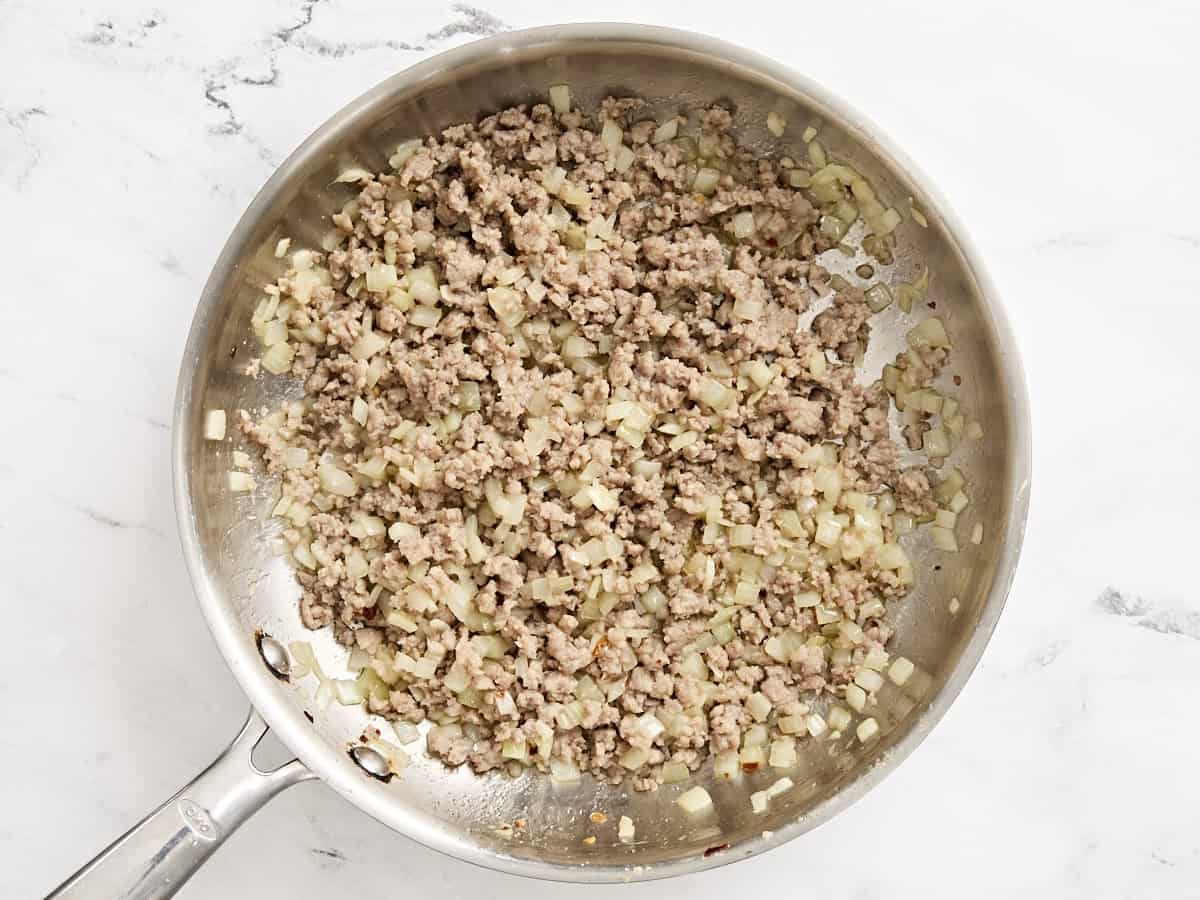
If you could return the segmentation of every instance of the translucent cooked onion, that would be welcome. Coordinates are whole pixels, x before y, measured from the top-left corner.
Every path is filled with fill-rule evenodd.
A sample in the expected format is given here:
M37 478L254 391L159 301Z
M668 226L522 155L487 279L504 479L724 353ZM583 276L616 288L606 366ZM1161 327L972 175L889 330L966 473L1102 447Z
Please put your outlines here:
M635 825L630 817L623 815L619 818L618 829L618 839L624 843L631 843L635 836Z
M267 348L261 359L262 366L273 374L282 375L290 372L295 355L295 349L290 343L282 342Z
M898 686L903 686L909 679L912 675L915 669L914 664L906 658L901 656L896 658L892 663L888 670L888 677L892 682Z
M675 139L677 135L679 122L678 118L672 118L658 126L653 134L651 141L655 145L671 141Z
M229 489L234 492L249 492L255 490L256 483L253 477L248 473L237 471L230 471L228 474L228 481Z
M878 734L879 728L877 721L873 718L868 718L860 722L856 729L856 736L861 743L866 743Z
M753 212L748 210L737 213L733 216L732 221L733 234L738 240L743 240L753 235L756 229L756 225Z
M887 308L893 301L891 293L887 286L881 283L874 285L865 291L865 299L868 306L873 312L877 313Z
M226 423L227 419L225 410L220 409L208 410L205 416L204 423L204 438L211 441L220 441L224 440L226 433Z
M610 119L606 119L602 126L600 138L603 145L610 154L615 154L622 142L624 134L623 129L614 121Z
M712 799L706 790L702 787L697 785L687 791L675 801L688 815L696 815L708 810L712 807Z
M795 767L798 761L795 740L787 736L778 738L772 742L768 759L768 764L773 768L791 769Z
M549 765L551 778L555 783L566 784L577 783L580 779L580 773L578 768L573 764L557 759L551 759Z
M815 140L810 139L808 143L808 153L810 161L815 168L819 169L825 167L828 160L824 149L820 143Z
M933 526L929 530L932 543L937 549L949 552L955 552L959 549L955 535L953 531L949 529L941 527Z
M711 194L717 187L720 179L720 172L715 169L705 167L698 170L692 189L696 193L707 195Z
M323 464L318 467L317 473L322 489L329 493L344 497L353 497L357 491L357 485L352 476L331 464Z
M571 101L569 84L556 84L549 87L549 97L551 106L556 114L562 115L570 111L570 105Z
M664 784L678 783L687 780L690 774L688 768L684 763L672 760L664 764L662 768L661 779Z
M766 126L769 133L778 138L784 134L787 124L787 120L781 115L774 111L768 113L766 120Z

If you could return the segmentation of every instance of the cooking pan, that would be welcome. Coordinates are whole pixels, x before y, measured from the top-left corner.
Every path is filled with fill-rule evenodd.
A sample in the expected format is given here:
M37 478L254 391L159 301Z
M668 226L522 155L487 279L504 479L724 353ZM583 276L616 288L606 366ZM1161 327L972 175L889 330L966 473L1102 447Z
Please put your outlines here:
M289 157L255 198L224 247L200 299L181 365L173 432L175 503L185 559L211 633L254 708L241 732L209 768L60 887L53 897L167 898L247 818L281 789L317 777L365 812L413 840L460 859L510 873L563 881L610 882L660 878L707 869L763 852L816 827L859 798L909 754L947 710L979 659L1004 604L1022 542L1030 474L1029 417L1021 365L996 294L960 224L913 165L847 104L781 64L709 37L644 26L595 24L542 28L500 35L438 55L387 80L336 114ZM269 375L249 378L243 368L259 352L248 325L265 285L274 282L284 266L271 251L284 235L296 246L316 246L353 188L333 180L350 163L381 171L397 143L514 103L540 99L557 82L568 82L578 106L591 110L609 93L635 93L649 99L660 117L718 100L734 107L739 140L763 153L780 151L764 124L770 110L789 120L783 149L803 156L802 130L812 123L832 156L853 163L905 217L889 278L912 281L928 265L933 299L955 345L952 372L962 378L959 398L984 429L984 440L964 443L951 459L969 478L972 520L983 524L983 541L950 555L914 542L917 589L887 612L897 631L890 649L916 662L918 671L901 690L888 683L878 697L879 737L863 745L852 736L804 742L794 787L756 816L747 799L779 777L768 771L716 782L707 766L687 782L644 794L589 779L565 786L533 772L517 778L447 769L418 751L400 776L388 777L384 758L357 745L370 719L360 707L316 704L313 679L291 678L290 642L308 641L326 673L346 678L346 654L328 631L306 631L298 618L298 588L287 562L274 552L273 483L260 471L255 492L231 494L226 485L232 450L244 446L234 427L224 442L203 439L206 410L258 410L299 395L299 384ZM896 353L914 319L892 306L875 318L868 374ZM254 767L249 754L269 727L297 758L272 772ZM690 817L673 801L696 782L714 798L710 812ZM633 842L618 841L615 823L625 814L636 824ZM603 810L604 826L589 816Z

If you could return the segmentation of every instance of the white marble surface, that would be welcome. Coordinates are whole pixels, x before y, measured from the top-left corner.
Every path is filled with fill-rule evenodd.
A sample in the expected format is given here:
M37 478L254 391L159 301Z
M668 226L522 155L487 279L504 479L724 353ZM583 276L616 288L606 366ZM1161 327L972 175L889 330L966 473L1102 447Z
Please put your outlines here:
M168 429L178 359L200 285L235 220L276 164L328 114L388 74L435 51L502 28L599 17L691 26L780 57L843 94L910 150L968 223L1010 307L1028 368L1035 419L1034 501L1026 549L1011 601L980 669L944 722L907 763L855 808L806 838L751 862L675 882L621 889L625 897L685 898L749 890L860 898L1193 897L1200 893L1200 784L1196 776L1195 688L1200 670L1200 599L1194 590L1196 477L1200 233L1194 90L1200 79L1200 8L1188 0L1119 3L914 0L760 4L761 15L727 3L610 0L606 5L496 0L485 11L425 0L208 0L0 0L0 335L0 591L7 635L0 665L0 897L37 897L204 765L240 724L245 704L202 625L177 545L169 486ZM316 783L287 792L247 826L183 891L182 897L584 897L606 891L519 881L450 861L395 836Z

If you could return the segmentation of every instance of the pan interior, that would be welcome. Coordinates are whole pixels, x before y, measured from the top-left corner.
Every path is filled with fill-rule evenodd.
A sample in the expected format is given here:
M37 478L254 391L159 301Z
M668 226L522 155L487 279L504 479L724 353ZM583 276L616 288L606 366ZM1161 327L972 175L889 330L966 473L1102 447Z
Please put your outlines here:
M176 429L180 519L198 593L221 648L256 706L301 758L353 802L415 839L465 859L528 874L577 880L638 879L688 871L748 855L810 828L866 789L877 771L908 751L943 710L975 662L1003 602L1023 521L1023 393L1003 324L936 200L824 93L778 66L708 39L641 28L583 26L503 36L438 57L387 82L334 118L285 164L251 207L227 246L206 289L185 357ZM255 633L311 642L326 673L346 678L345 654L328 631L309 632L298 621L298 591L287 562L271 552L280 525L269 516L277 486L260 470L255 492L235 495L226 488L233 449L250 449L232 426L238 409L261 410L298 393L297 385L265 373L249 379L242 370L259 351L248 324L265 285L276 280L284 264L272 254L277 239L290 236L293 248L316 245L353 188L330 183L350 163L381 171L398 142L516 103L541 100L556 82L568 82L577 105L593 110L607 94L636 94L650 100L660 116L720 101L733 107L740 141L767 153L805 154L800 133L817 124L823 146L867 175L888 202L905 212L892 280L911 280L928 264L938 310L955 344L951 372L963 379L956 395L984 427L984 440L964 443L952 459L972 484L969 522L983 523L984 542L952 555L912 545L919 573L916 591L889 613L898 629L891 650L916 662L919 672L902 691L888 683L874 713L882 729L880 739L862 747L851 733L838 742L804 741L801 765L789 774L797 786L756 816L748 798L784 773L767 771L717 783L706 769L691 781L646 794L585 779L576 786L556 785L537 773L516 779L448 770L417 752L402 777L383 783L362 773L345 753L370 720L359 708L314 705L312 677L294 686L272 678L256 653ZM914 320L892 307L873 319L871 374L896 351ZM673 801L695 782L705 785L715 802L710 814L690 818ZM221 443L203 441L203 415L209 408L229 411L231 435ZM791 123L781 141L769 136L764 121L772 109ZM636 839L620 844L615 827L623 814L635 821ZM928 215L927 229L907 216L910 196ZM519 818L528 823L512 837L496 829ZM588 816L600 809L608 820L598 827Z

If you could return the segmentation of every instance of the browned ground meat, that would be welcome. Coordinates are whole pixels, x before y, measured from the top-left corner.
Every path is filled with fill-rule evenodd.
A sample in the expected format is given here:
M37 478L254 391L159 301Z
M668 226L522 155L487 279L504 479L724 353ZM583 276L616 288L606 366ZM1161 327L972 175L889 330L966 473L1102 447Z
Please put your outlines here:
M693 770L714 752L755 754L746 731L757 721L784 742L778 719L805 714L825 696L840 697L863 664L878 669L890 631L880 620L886 603L906 594L914 574L895 542L894 509L926 521L936 509L925 470L903 467L888 424L890 394L857 381L855 367L870 337L870 312L861 291L827 274L815 259L826 248L812 194L790 187L789 163L753 158L735 147L727 110L704 110L691 137L654 143L641 103L609 100L599 121L540 105L514 108L400 150L389 173L361 177L359 195L333 218L337 230L323 252L299 250L255 317L265 368L304 380L306 396L267 415L242 413L242 426L283 486L279 514L297 563L302 621L369 655L364 676L371 711L409 722L434 721L426 747L446 763L476 769L573 766L603 779L653 788L671 760ZM946 361L945 349L920 346L896 362L910 389L927 384ZM717 168L721 179L709 196L689 191L699 167ZM607 115L623 135L615 152L600 135ZM804 312L818 299L827 307L805 326ZM905 423L920 433L926 417L911 413ZM737 241L735 217L754 232Z

